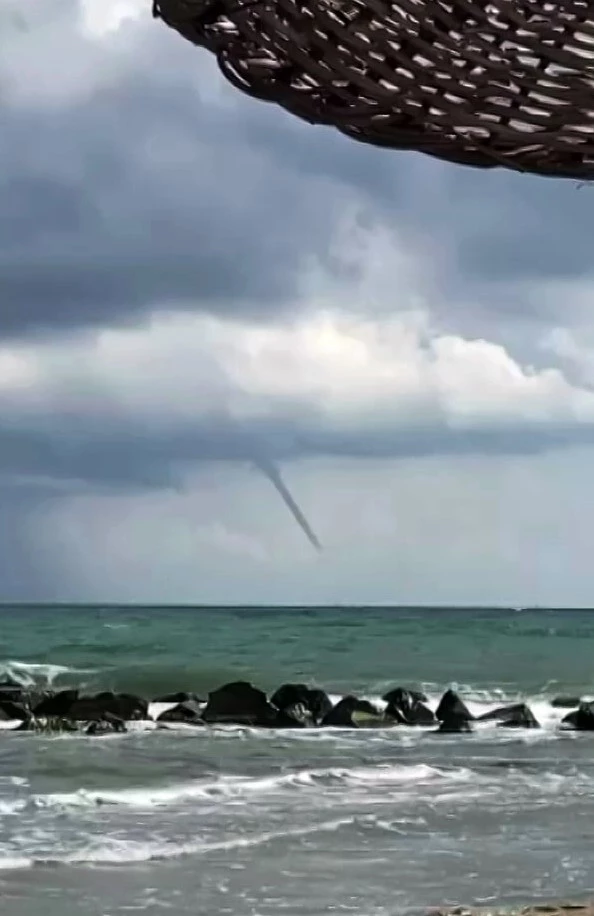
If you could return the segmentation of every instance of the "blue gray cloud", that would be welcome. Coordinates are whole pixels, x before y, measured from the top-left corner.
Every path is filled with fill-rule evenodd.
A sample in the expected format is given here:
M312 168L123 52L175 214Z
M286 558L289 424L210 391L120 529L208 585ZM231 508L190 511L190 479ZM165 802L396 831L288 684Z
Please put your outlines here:
M408 463L425 458L531 456L592 445L591 377L540 343L558 325L583 333L593 272L591 191L566 182L465 169L418 156L367 148L325 128L308 127L271 106L248 100L224 84L212 60L151 20L149 11L100 37L75 18L75 0L39 0L36 15L0 51L2 126L0 167L0 509L13 535L0 545L0 575L12 595L25 582L33 595L59 592L59 579L31 536L37 511L81 492L123 495L179 491L196 465L251 466L255 458L287 465L305 460L360 462ZM323 338L315 317L327 313L336 321L361 322L352 338ZM188 329L168 343L164 314L184 314ZM474 336L502 346L483 350L468 369L466 358ZM389 318L401 315L404 344L389 348ZM101 341L128 327L140 334L101 351ZM205 330L192 323L197 315L220 329L207 347L201 344ZM281 341L270 353L258 337L241 344L255 328ZM144 335L158 340L136 366ZM445 340L452 349L439 363ZM416 331L415 314L428 323Z
M249 314L256 320L286 309L297 287L303 266L311 257L325 258L338 220L349 201L424 244L436 282L454 302L468 296L504 311L517 281L591 276L590 242L593 217L589 190L577 190L575 184L495 172L477 172L415 156L363 147L325 128L307 127L276 108L249 100L224 85L211 60L160 26L141 21L126 28L139 31L125 68L84 95L62 91L60 104L32 100L4 105L0 190L3 204L0 214L0 328L16 335L138 320L163 302L191 310ZM512 297L509 309L535 311L532 303ZM223 92L223 102L215 93L200 92L205 82Z

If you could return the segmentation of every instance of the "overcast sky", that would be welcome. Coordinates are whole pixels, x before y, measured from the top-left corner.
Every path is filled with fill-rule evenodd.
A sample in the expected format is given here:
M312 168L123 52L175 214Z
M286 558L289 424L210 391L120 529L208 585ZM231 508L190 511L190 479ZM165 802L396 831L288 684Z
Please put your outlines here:
M365 148L327 129L304 125L272 106L246 99L224 82L212 60L150 17L150 0L4 0L0 16L0 483L0 599L9 600L277 603L435 603L594 604L594 196L576 183L451 167L424 157ZM313 549L265 473L277 469L324 548Z

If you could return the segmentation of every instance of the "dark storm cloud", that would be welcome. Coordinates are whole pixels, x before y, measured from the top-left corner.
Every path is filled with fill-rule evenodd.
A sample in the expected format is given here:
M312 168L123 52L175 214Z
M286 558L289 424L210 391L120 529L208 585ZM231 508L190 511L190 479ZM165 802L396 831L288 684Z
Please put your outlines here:
M91 103L63 109L5 111L0 166L0 328L5 334L126 320L165 302L181 307L233 312L248 308L256 316L278 311L294 294L303 259L323 251L334 231L339 200L325 200L320 185L285 168L281 156L253 154L234 122L234 111L203 104L196 93L183 103L157 85L133 81L97 96Z
M591 194L571 183L453 167L421 156L372 149L348 140L330 129L305 125L273 106L248 100L229 88L227 105L218 106L204 98L192 76L194 59L205 70L206 55L157 27L139 60L115 84L76 104L4 109L0 161L0 332L11 334L131 321L164 302L186 308L264 316L282 309L294 296L303 262L310 256L323 257L350 192L378 219L430 240L435 256L430 266L447 298L458 299L462 293L482 296L491 285L509 287L518 279L590 275L593 263L590 249L594 226ZM514 311L525 306L504 298L497 307ZM208 78L223 84L212 62Z
M191 426L165 429L132 421L102 420L100 425L56 417L51 425L40 423L42 428L16 431L0 426L0 475L22 476L24 480L39 478L46 481L46 490L56 496L82 488L107 492L179 488L188 469L197 463L213 461L251 463L325 457L372 459L397 459L465 455L532 455L562 448L594 444L594 427L574 427L569 424L519 428L504 425L497 429L455 430L438 421L425 427L369 430L363 436L359 430L342 430L329 424L318 425L312 417L256 420L244 427L223 417L201 420ZM52 479L57 487L52 491Z
M512 282L519 279L565 278L593 274L594 217L593 200L594 186L581 185L574 181L546 179L497 169L481 170L450 165L416 153L397 153L356 143L329 129L307 127L296 119L288 119L279 109L272 118L269 107L251 110L251 117L245 119L243 130L253 148L272 150L297 173L331 177L367 195L373 203L375 213L388 221L434 238L436 250L444 255L438 267L457 281L458 290L465 282Z

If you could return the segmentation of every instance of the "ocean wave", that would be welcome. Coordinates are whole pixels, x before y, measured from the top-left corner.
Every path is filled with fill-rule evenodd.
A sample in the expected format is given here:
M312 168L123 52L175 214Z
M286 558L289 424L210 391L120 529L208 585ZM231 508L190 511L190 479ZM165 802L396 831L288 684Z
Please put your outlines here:
M174 805L193 799L235 800L239 798L257 794L267 795L288 790L302 790L321 788L365 788L376 786L397 788L406 784L425 785L436 782L467 782L476 775L467 768L439 768L424 764L402 765L379 764L374 766L352 767L306 768L292 772L259 777L222 776L213 781L203 780L153 788L145 787L116 790L82 788L72 793L57 793L33 796L32 803L38 808L86 808L101 805L113 805L143 809Z
M0 799L0 817L4 817L19 814L27 807L27 798L20 798L18 799Z
M202 855L218 851L231 851L260 846L286 838L301 837L323 832L334 832L354 821L354 817L342 817L305 826L232 837L218 841L206 842L201 841L173 842L165 839L144 842L112 838L94 841L75 851L53 856L34 855L28 856L16 856L8 850L4 855L0 850L0 870L16 870L37 867L63 865L125 865L185 857L192 855Z
M81 675L95 674L97 669L72 667L61 664L27 662L19 660L5 660L0 662L0 679L7 676L25 687L52 687L58 679L66 677L77 677Z
M4 856L0 852L0 871L8 871L32 868L34 864L34 860L28 857L8 855Z

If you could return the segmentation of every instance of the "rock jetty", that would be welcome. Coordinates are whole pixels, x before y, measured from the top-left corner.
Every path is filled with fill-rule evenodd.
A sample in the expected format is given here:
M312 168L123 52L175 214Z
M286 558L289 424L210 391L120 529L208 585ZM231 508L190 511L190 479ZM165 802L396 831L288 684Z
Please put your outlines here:
M434 909L430 910L428 916L594 916L594 902L575 903L571 902L538 902L528 905L496 905L473 907L459 906Z
M0 721L13 724L17 731L80 731L92 735L126 731L129 722L152 721L163 729L181 724L203 728L215 725L235 725L259 728L374 728L417 727L443 734L471 732L482 723L491 722L502 728L540 728L532 711L524 702L496 708L476 718L458 694L450 689L444 693L434 711L429 707L427 697L418 691L399 686L385 693L380 704L351 694L334 701L324 690L301 683L284 683L270 695L247 681L234 681L215 688L205 698L189 691L163 695L149 699L130 694L105 691L86 695L78 689L41 691L6 678L0 685ZM594 703L575 698L574 708L570 709L567 698L562 698L563 708L569 709L560 727L594 732Z

